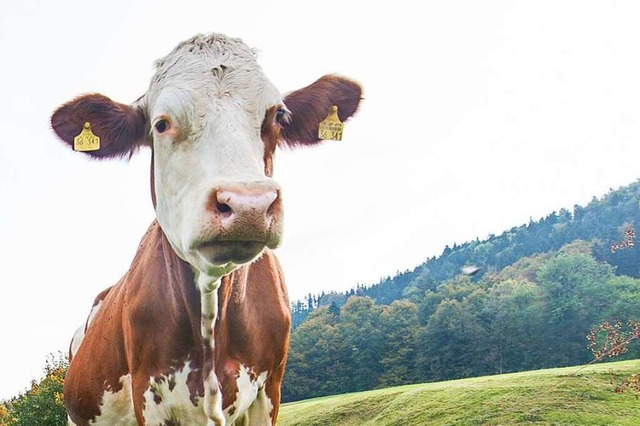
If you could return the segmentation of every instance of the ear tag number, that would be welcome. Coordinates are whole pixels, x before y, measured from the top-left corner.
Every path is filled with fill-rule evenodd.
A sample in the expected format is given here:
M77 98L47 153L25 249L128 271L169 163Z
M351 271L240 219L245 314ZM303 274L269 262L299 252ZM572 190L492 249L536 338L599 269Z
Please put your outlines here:
M334 105L331 108L329 115L322 121L319 124L318 138L324 140L332 140L341 141L344 125L340 120L338 116L338 107Z
M76 151L94 151L99 150L100 146L100 138L93 133L89 122L85 122L82 129L81 133L74 138L74 144L73 149Z

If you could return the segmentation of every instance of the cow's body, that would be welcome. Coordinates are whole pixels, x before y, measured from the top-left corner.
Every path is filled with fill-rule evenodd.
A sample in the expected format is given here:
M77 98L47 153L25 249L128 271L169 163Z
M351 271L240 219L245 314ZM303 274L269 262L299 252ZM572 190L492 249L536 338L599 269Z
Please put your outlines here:
M263 425L276 423L288 344L290 323L289 303L279 262L270 250L278 245L282 227L281 189L271 177L275 146L318 143L318 122L336 105L343 121L356 112L362 92L358 84L340 77L326 76L309 86L282 97L262 73L251 50L238 40L214 34L195 37L180 44L171 54L156 63L158 68L147 93L131 106L116 103L101 95L86 95L61 106L52 117L53 129L69 145L88 121L101 140L100 150L88 152L92 157L107 158L131 155L140 145L152 148L151 191L157 218L146 233L131 266L119 283L99 294L88 319L72 340L70 366L63 391L71 425L137 425Z
M85 342L73 357L65 387L66 401L72 418L92 418L99 424L119 424L126 417L130 423L167 424L195 425L208 423L201 402L204 395L203 377L209 374L204 365L205 358L203 342L200 333L200 297L191 267L175 255L158 224L154 222L145 236L128 273L107 293L102 292L96 302L100 306L90 323L101 327L87 327ZM281 271L275 256L268 250L257 260L224 277L218 292L219 318L215 328L215 371L223 392L224 414L230 424L239 419L252 424L269 424L276 416L290 324L289 305ZM107 400L112 408L102 413L101 406ZM104 358L95 361L96 354L105 354Z

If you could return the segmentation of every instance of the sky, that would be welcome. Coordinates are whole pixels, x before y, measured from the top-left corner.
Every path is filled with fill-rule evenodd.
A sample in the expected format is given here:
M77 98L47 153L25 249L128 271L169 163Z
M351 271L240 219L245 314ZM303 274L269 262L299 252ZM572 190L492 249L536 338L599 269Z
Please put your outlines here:
M640 1L562 1L347 1L166 1L114 0L107 2L26 0L6 2L0 15L0 209L0 321L2 325L0 401L28 388L31 380L40 378L47 354L66 349L74 331L84 321L95 295L125 274L141 238L154 217L149 190L149 151L143 151L129 161L96 162L69 150L56 140L49 126L49 116L58 105L82 93L99 92L126 104L144 94L153 71L153 61L167 54L179 42L197 33L218 32L240 38L259 51L259 63L282 93L298 89L331 72L357 79L364 87L364 100L358 114L345 127L343 141L276 153L275 177L284 189L285 235L278 253L293 301L311 293L343 291L413 268L455 243L485 238L563 208L570 209L637 179L640 148Z

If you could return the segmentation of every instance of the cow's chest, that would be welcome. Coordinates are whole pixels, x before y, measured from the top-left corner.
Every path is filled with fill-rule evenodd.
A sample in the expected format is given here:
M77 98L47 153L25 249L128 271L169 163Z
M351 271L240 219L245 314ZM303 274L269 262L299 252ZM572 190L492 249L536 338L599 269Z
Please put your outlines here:
M144 392L143 416L146 424L155 425L173 424L178 425L199 424L204 425L208 423L202 404L202 398L198 397L196 386L201 379L199 371L193 370L188 362L180 368L171 373L150 378L148 386Z
M192 369L188 362L171 373L150 378L148 385L143 394L144 404L142 410L145 424L152 425L206 425L208 421L203 404L203 398L198 394L200 371ZM225 385L237 389L233 403L224 408L224 415L227 425L243 423L247 420L256 425L271 424L270 416L273 406L266 394L264 388L268 373L264 372L257 374L245 366L240 365L238 370L225 380ZM117 392L105 391L102 398L103 403L99 415L93 424L108 424L135 425L134 400L131 376L127 375L119 379L123 387Z

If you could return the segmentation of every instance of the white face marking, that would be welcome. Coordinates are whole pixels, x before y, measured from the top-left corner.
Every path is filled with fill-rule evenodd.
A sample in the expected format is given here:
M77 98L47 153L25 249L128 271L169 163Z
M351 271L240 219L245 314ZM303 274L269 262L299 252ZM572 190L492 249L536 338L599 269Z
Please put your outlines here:
M200 36L182 44L166 57L158 62L158 70L145 97L153 138L155 190L157 203L156 208L158 220L178 256L202 272L219 277L237 266L232 264L216 264L196 250L196 245L215 239L219 230L212 224L210 207L212 192L221 185L232 183L277 185L264 173L264 144L261 138L261 127L266 111L282 102L282 96L263 73L250 49L239 41L221 36ZM163 124L158 128L157 123L162 120Z
M105 390L102 397L102 403L100 407L100 415L95 418L90 424L104 426L117 424L124 426L137 426L134 413L132 396L131 375L126 375L118 379L123 388L117 392Z

